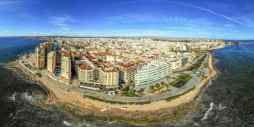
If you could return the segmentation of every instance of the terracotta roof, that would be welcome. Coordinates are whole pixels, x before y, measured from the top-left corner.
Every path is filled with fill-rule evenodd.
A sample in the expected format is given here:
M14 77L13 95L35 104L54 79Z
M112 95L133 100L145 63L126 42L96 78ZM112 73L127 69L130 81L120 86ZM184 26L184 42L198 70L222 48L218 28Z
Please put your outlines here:
M136 64L134 63L129 63L125 64L123 63L119 63L120 66L127 68L127 67L131 67L132 66Z
M85 60L85 58L84 57L80 57L81 60Z
M65 54L62 56L69 57L69 55L67 54Z
M80 69L85 70L93 70L93 67L91 66L89 66L85 64L81 65L80 64Z
M92 59L97 59L95 57L91 56L89 57Z
M104 52L100 53L92 53L95 55L109 55L111 53L107 52Z
M73 52L73 55L78 55L78 52Z
M116 69L106 70L105 69L103 66L102 71L110 73L108 72L118 72Z

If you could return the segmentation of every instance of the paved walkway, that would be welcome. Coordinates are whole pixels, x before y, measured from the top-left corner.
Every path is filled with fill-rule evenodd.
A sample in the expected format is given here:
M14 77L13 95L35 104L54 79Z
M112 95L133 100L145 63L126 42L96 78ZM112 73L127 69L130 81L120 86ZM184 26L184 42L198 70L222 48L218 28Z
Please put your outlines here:
M168 91L161 94L145 95L147 96L137 97L128 97L117 95L109 95L102 92L93 91L85 89L82 89L76 86L68 85L58 81L48 76L47 73L46 69L45 69L41 71L41 73L43 78L46 79L54 85L56 85L62 89L70 92L74 92L83 95L93 96L102 99L112 101L131 102L142 102L159 100L167 98L173 96L183 93L188 90L192 88L200 83L202 77L197 75L190 71L189 71L185 73L190 73L193 77L190 81L186 83L183 87L179 88L172 86L170 87L171 91ZM206 68L205 67L206 64L208 59L207 56L206 57L203 63L199 68L198 70L201 72L205 73L205 75L208 75L209 73L208 69ZM22 57L22 58L19 62L21 65L33 73L37 73L39 71L37 70L31 70L25 67L25 64L29 63L25 56ZM20 61L22 60L26 62L24 63L23 63Z
M194 61L193 62L191 65L187 65L182 68L179 69L172 72L175 73L184 72L185 71L196 65L201 59L207 56L207 54L203 53L205 54L201 54L203 55L201 56L197 59Z

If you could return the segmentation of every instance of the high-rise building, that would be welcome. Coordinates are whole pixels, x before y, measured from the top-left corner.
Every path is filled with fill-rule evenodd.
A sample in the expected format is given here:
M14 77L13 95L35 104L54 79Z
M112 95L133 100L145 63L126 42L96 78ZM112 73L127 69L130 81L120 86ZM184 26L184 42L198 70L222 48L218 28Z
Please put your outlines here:
M53 43L45 42L44 41L45 51L45 64L47 64L47 54L51 51L53 50Z
M182 67L186 65L188 62L188 57L184 57L180 60L182 61L181 64Z
M56 52L54 51L52 51L48 53L47 60L47 68L48 72L55 73L56 63Z
M45 63L46 59L45 61L45 56L46 52L45 54L45 49L44 45L41 44L40 46L36 47L35 51L35 55L36 59L35 66L36 68L41 69L45 67Z
M150 63L147 65L138 70L136 74L135 75L135 84L136 86L140 86L149 85L149 84L159 80L165 77L170 75L172 72L171 67L171 63L169 62L157 61L153 61L155 62Z
M35 52L36 61L35 64L36 68L40 69L44 68L47 64L47 55L51 50L52 52L52 45L54 44L47 42L43 42L45 43L41 43L40 46L36 47Z
M137 71L137 63L133 62L134 63L123 64L125 63L119 63L119 69L118 67L119 71L119 76L120 80L121 80L126 83L132 80L134 80L135 74Z
M114 88L118 86L119 82L119 73L116 69L110 68L102 68L99 73L99 80L101 80L103 85L105 85L106 88Z
M80 65L80 67L78 69L78 79L81 81L79 82L86 83L93 83L94 81L94 72L93 67L86 64L82 64L84 65Z
M71 63L70 54L69 56L68 52L64 52L61 59L61 77L65 78L66 79L70 79L71 77Z
M62 58L61 60L62 56L62 52L60 47L57 47L56 50L56 65L59 69L61 66L61 62Z

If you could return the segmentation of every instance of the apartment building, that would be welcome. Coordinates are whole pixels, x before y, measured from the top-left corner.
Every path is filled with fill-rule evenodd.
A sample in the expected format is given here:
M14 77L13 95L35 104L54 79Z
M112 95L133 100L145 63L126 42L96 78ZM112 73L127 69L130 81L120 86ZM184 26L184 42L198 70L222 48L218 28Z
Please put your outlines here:
M78 69L78 79L81 81L79 82L86 83L93 83L94 81L94 68L91 66L87 64L82 64L84 65L80 65Z
M170 75L172 73L171 64L170 62L166 61L153 61L153 62L148 64L140 69L139 69L135 75L135 84L136 86L140 86L149 85L149 84L159 80L165 77Z
M135 62L125 64L121 62L118 64L119 75L119 79L124 82L126 83L130 81L134 80L135 74L137 71L137 66Z
M114 88L118 86L119 82L119 73L116 69L112 68L103 68L99 70L99 80L101 80L102 84L105 85L106 88Z
M66 79L70 79L71 77L71 60L70 56L68 52L64 52L61 58L61 76Z
M54 51L52 51L48 53L47 58L47 71L51 73L55 73L56 63L56 52Z
M46 63L45 64L46 61L45 54L46 56L45 47L42 43L40 46L36 47L35 52L36 61L35 62L35 67L38 69L40 69L44 68Z

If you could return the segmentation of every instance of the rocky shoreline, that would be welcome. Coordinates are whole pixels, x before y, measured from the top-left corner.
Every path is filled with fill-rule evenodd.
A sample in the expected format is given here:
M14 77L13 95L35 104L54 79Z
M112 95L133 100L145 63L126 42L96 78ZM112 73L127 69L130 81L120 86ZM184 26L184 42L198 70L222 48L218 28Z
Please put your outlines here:
M187 110L188 106L192 104L193 100L198 96L205 84L217 74L213 66L212 60L213 60L212 56L209 52L209 66L214 72L209 76L197 86L197 88L189 93L169 102L161 100L162 101L151 102L159 104L158 106L166 104L169 105L156 110L150 109L152 110L141 110L137 109L136 111L123 110L119 108L111 108L105 111L101 112L96 103L91 103L93 104L88 105L89 102L84 103L83 105L76 103L72 101L67 103L68 100L63 100L56 94L37 76L33 74L25 69L17 62L19 60L9 62L4 66L13 70L21 76L25 77L32 82L36 82L42 85L46 89L48 94L48 98L45 102L45 104L53 104L61 110L74 117L76 117L82 120L92 121L96 120L111 121L119 121L124 123L137 124L154 124L176 119L183 113ZM191 98L182 103L177 104L173 105L169 103L173 103L185 98L186 96ZM150 106L151 104L145 105L138 105L140 109L144 108L146 106ZM63 94L68 94L68 92L64 91ZM82 99L85 100L89 100L88 98ZM119 105L122 106L127 106L125 105ZM79 94L75 96L80 96ZM102 103L104 102L99 102ZM109 105L111 104L106 104Z

